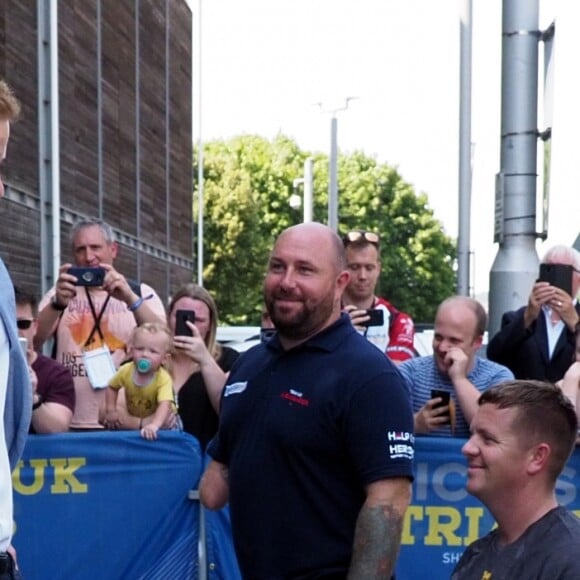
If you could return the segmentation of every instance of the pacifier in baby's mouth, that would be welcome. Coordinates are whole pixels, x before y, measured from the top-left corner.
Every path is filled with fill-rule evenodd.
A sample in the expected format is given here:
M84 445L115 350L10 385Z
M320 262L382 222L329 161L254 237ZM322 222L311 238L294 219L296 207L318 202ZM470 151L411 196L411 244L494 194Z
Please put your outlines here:
M136 367L139 373L146 373L150 371L152 366L150 361L149 360L144 358L141 358L136 361Z

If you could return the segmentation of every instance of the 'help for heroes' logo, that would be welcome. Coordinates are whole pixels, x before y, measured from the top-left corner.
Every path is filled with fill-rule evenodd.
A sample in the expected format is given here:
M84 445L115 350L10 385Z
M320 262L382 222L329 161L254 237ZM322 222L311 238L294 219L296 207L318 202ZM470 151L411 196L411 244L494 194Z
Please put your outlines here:
M412 460L414 456L414 437L413 433L407 432L403 432L387 431L387 442L390 459L405 459Z

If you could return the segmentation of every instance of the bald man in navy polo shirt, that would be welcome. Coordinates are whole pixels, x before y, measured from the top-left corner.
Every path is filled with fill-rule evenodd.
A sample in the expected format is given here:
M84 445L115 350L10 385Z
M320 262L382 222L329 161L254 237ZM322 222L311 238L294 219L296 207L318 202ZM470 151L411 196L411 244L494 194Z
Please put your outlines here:
M319 223L306 223L286 229L278 239L270 257L264 284L264 297L268 312L278 331L274 338L249 350L235 363L222 394L219 433L208 449L212 459L199 485L203 504L217 510L229 500L236 551L243 577L257 579L358 578L389 579L394 570L400 544L403 518L410 499L413 449L413 417L403 383L393 363L355 331L347 314L341 314L341 296L349 280L342 242L333 231Z

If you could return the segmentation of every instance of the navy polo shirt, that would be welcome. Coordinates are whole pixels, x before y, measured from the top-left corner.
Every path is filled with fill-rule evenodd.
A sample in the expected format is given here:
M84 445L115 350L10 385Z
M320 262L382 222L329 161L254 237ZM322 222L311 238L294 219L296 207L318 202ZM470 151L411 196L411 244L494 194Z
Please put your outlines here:
M230 504L233 533L239 564L245 578L313 578L325 574L346 573L350 563L356 520L365 498L365 485L385 478L412 477L413 435L413 416L402 378L391 361L355 331L347 315L342 315L338 321L298 347L284 352L276 337L251 349L236 361L222 395L219 432L207 451L213 458L229 466Z

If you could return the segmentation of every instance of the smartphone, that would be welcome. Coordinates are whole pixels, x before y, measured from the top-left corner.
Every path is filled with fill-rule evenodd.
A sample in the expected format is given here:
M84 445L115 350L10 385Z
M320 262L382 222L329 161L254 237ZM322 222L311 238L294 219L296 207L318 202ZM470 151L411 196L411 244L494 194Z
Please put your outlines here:
M25 358L27 359L28 342L27 338L23 337L19 337L19 343Z
M384 311L381 309L367 309L366 314L370 317L367 321L360 323L363 326L369 327L370 326L382 326L384 323Z
M186 323L186 321L193 323L195 323L195 312L192 310L177 310L175 314L176 318L175 327L175 336L193 336L193 332Z
M564 290L567 294L572 295L572 284L574 268L570 265L556 264L544 264L540 264L539 276L539 280L547 282L554 286Z
M451 395L449 391L442 390L438 389L431 389L431 399L437 398L441 398L443 400L434 406L434 408L445 406L450 406L450 401ZM450 415L448 415L448 424L450 421Z
M103 286L106 270L101 267L72 267L68 269L67 273L77 277L76 285L81 286Z

